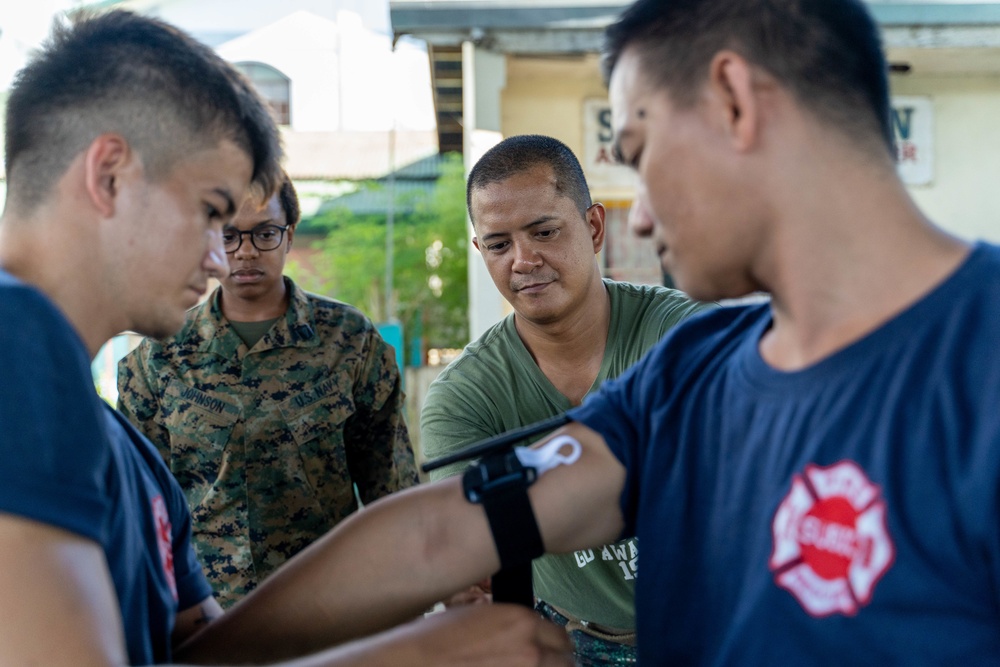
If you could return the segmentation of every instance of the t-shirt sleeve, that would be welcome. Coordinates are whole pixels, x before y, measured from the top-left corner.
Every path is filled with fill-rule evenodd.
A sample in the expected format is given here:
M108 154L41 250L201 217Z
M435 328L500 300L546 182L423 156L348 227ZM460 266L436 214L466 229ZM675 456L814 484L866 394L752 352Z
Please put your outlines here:
M110 455L107 434L82 341L63 316L39 291L24 285L11 285L0 283L0 364L3 376L0 391L0 510L68 530L103 544L108 527L109 504L102 491Z
M670 297L657 302L656 307L658 314L656 319L660 324L660 339L674 327L693 316L704 313L717 307L716 303L694 301L674 289Z
M626 520L625 535L632 535L635 530L634 521L639 490L638 486L639 472L642 468L643 446L645 442L645 429L649 376L662 362L659 357L664 342L660 342L647 356L616 379L604 382L598 391L589 395L581 406L567 412L569 417L595 431L601 435L609 448L626 469L626 480L621 499L621 509Z
M363 503L367 504L389 494L414 485L418 482L414 456L405 419L405 397L402 387L402 380L393 349L366 320L364 331L358 336L363 340L364 358L357 371L358 377L352 390L356 412L346 423L344 436L348 467Z
M429 387L420 416L420 440L425 460L430 461L457 452L470 445L504 431L501 424L492 425L483 422L493 411L485 407L477 407L472 403L478 392L469 384L470 380L460 372L449 369L444 372ZM470 461L461 461L429 472L430 481L435 481L463 473L469 465Z

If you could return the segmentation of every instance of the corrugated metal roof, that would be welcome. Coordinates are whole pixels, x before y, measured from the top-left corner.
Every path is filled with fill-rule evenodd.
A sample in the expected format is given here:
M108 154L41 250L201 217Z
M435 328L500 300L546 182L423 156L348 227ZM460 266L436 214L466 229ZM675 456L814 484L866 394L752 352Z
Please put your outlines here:
M428 202L433 195L437 180L441 174L444 157L436 154L402 166L394 172L395 213L401 215L413 213L421 206ZM368 215L383 216L387 214L389 201L388 180L387 176L364 183L355 191L323 201L313 215L300 221L299 233L325 233L324 229L316 223L316 218L331 211L342 209L354 215Z

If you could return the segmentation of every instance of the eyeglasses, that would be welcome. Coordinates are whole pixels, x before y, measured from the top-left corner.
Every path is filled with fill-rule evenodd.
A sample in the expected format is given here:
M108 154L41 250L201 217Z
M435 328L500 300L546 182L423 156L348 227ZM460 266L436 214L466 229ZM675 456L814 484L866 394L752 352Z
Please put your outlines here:
M264 252L273 250L279 247L283 240L284 233L289 227L269 224L260 226L248 231L239 231L231 227L223 230L222 236L226 253L235 253L241 246L245 235L250 236L252 245L258 250Z

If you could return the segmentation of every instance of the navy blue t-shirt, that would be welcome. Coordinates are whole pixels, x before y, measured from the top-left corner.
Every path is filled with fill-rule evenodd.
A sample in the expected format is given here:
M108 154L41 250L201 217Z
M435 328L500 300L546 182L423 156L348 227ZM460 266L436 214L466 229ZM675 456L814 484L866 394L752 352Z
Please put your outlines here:
M779 664L1000 664L1000 249L979 243L962 267L929 294L870 334L803 371L778 372L761 360L757 344L772 322L768 304L719 309L681 324L638 365L569 414L601 434L628 471L622 501L628 532L638 535L643 546L636 600L640 664L770 665Z
M190 518L182 492L152 445L96 395L83 342L62 314L42 293L0 270L0 510L71 531L99 544L103 548L120 607L131 664L148 664L170 661L170 639L177 611L193 606L213 594L190 544Z

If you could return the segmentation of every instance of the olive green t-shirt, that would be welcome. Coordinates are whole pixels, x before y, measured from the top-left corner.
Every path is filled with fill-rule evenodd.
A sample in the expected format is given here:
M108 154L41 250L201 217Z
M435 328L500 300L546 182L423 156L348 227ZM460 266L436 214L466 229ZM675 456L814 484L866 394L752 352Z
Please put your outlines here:
M431 384L420 416L421 441L425 456L432 460L488 437L554 416L573 407L542 373L516 332L513 315L509 315L473 342ZM560 555L548 555L536 560L533 566L535 596L589 622L629 630L635 628L633 599L637 573L637 540L633 538L601 548ZM658 286L638 285L605 280L610 299L611 313L608 338L601 368L590 391L595 391L604 380L616 377L639 360L670 328L688 316L705 307L677 291ZM461 462L430 473L435 480L462 472L467 464Z
M229 320L230 325L247 347L248 349L252 349L257 342L261 339L279 318L273 318L268 320L249 322L244 322Z

